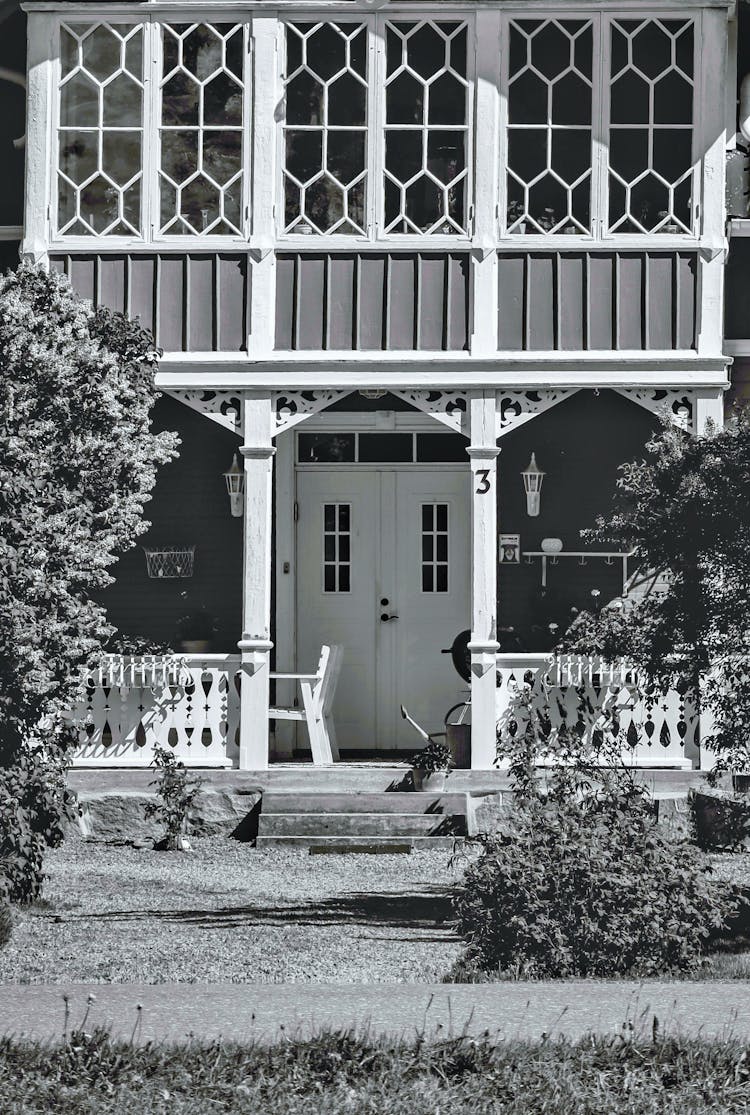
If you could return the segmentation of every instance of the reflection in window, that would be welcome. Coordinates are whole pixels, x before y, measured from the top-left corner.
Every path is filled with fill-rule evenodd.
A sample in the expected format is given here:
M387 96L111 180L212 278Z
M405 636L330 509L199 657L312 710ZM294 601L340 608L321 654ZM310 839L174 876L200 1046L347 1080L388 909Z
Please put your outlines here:
M58 191L58 230L65 235L139 235L141 226L143 83L143 35L141 27L72 24L60 26L61 62Z
M338 463L353 462L355 458L355 434L343 433L300 433L298 440L298 459L300 463Z
M284 185L285 231L297 234L325 233L365 234L367 110L367 36L365 25L345 23L290 23L286 29L286 96Z
M683 234L691 232L692 164L692 130L694 75L694 37L692 20L635 19L614 21L611 30L610 143L609 148L609 227L611 232Z
M510 233L589 233L591 229L592 83L593 28L590 20L519 20L510 22L509 57L508 197L507 226Z
M325 503L323 507L323 589L325 593L351 592L351 505L347 503Z
M385 231L389 233L427 233L458 234L467 232L468 125L467 40L466 24L454 22L390 22L386 24L386 56L387 62L385 146Z
M421 568L422 592L448 593L448 541L449 537L448 518L448 503L430 503L421 505Z
M161 93L161 152L160 169L161 231L172 235L241 233L242 193L243 65L245 51L243 27L229 24L184 24L164 27Z

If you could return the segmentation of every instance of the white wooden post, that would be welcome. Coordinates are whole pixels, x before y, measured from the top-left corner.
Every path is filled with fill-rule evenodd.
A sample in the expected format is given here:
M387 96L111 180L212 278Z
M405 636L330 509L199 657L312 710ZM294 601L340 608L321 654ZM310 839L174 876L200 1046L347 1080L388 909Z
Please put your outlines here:
M32 12L28 16L25 199L24 236L21 251L22 258L38 263L46 263L48 258L51 167L50 146L52 142L52 116L53 76L56 72L55 54L53 40L56 24L51 12Z
M498 645L497 638L497 477L496 392L491 390L470 392L470 445L467 450L471 462L472 480L472 631L469 646L471 657L472 748L471 769L488 769L493 767L496 755L496 670Z
M260 395L246 393L242 405L242 421L243 443L239 450L244 459L245 484L243 552L243 606L242 637L238 644L241 653L240 724L239 768L243 770L262 770L268 767L269 747L268 723L270 654L273 645L270 639L271 599L271 542L273 447L271 438L272 400L269 394Z
M277 451L274 463L275 479L275 528L276 552L275 556L276 586L275 614L276 618L276 669L280 672L293 672L296 668L296 612L295 605L296 567L294 511L295 503L295 463L294 456L295 434L292 429L276 437ZM290 720L276 720L274 726L274 758L292 759L296 723ZM275 682L276 705L292 707L297 696L295 680L279 680Z
M698 329L697 348L700 355L721 354L723 342L723 293L727 243L725 231L726 211L725 190L726 142L726 104L724 92L726 79L727 16L724 11L702 11L700 18L701 81L697 101L697 136L703 152L701 197L702 203L700 238L698 300Z
M475 192L473 230L472 271L473 294L472 303L471 356L496 354L498 345L497 237L497 211L499 160L497 148L499 129L499 109L498 80L501 55L500 39L501 13L495 10L477 11L475 19L476 51L475 133L479 145L476 154Z
M252 194L251 219L251 257L254 261L252 277L249 352L255 358L272 353L274 348L276 267L275 260L275 192L277 188L276 159L277 133L277 109L282 94L278 71L278 43L279 23L276 12L268 15L256 10L253 17L253 93L252 114L253 158L251 169Z
M723 399L724 393L722 389L702 389L695 392L693 398L693 419L695 431L699 435L705 434L708 421L712 422L716 428L722 428L724 419L724 406Z

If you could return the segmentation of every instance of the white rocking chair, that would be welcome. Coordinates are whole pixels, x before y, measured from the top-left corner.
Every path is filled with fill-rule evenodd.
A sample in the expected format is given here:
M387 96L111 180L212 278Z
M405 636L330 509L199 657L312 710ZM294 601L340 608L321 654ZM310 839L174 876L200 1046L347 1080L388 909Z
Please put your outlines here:
M270 680L297 680L300 684L303 708L269 708L269 719L306 721L314 765L321 765L337 761L339 756L331 710L342 662L343 650L342 645L323 645L316 674L302 674L271 672Z

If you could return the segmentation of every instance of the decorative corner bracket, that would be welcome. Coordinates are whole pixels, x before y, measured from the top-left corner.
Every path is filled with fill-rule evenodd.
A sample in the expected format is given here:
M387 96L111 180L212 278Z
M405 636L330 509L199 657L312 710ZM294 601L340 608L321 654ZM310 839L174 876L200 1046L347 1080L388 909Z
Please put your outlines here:
M216 422L220 425L234 433L241 435L241 393L203 389L181 389L179 390L166 390L164 393L177 399L192 409Z
M274 421L273 436L281 434L323 410L337 400L350 392L342 390L322 390L292 391L275 394L273 398Z
M496 436L499 438L566 399L577 392L581 388L541 388L535 390L511 389L498 391L496 399Z
M394 390L393 394L455 431L469 436L468 399L467 393L448 391L414 390Z
M636 403L661 418L666 416L673 425L690 432L695 432L695 410L693 393L688 389L635 388L613 388L622 396Z

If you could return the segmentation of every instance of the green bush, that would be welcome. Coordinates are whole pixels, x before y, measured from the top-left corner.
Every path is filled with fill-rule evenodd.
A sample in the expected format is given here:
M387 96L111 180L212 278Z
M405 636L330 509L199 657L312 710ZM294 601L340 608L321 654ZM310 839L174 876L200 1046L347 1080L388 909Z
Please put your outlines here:
M706 939L722 927L738 905L734 893L711 879L709 862L693 845L672 843L659 833L648 802L625 791L603 794L593 792L569 796L542 795L520 802L503 832L481 837L482 855L467 871L455 903L459 931L468 939L468 949L452 977L459 980L470 979L472 971L492 971L519 978L635 976L653 976L698 968Z
M10 907L7 903L0 900L0 950L10 941L12 930L12 916Z

